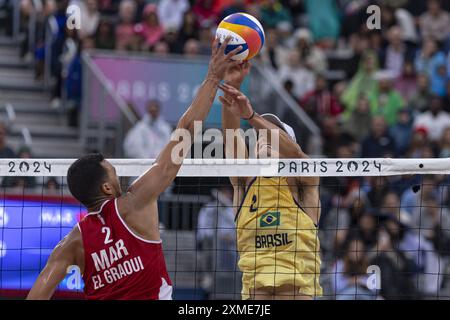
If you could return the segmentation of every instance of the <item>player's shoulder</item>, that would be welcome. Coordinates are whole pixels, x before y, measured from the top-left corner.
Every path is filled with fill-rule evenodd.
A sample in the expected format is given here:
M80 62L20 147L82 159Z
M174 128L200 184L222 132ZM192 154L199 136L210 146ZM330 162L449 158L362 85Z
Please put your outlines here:
M136 203L135 195L132 191L130 193L131 187L125 194L115 199L115 209L117 212L121 217L125 217L129 215L130 213L135 212L137 211L135 203Z
M243 177L230 177L230 182L232 186L235 190L238 189L246 189L251 183L254 179L255 178Z
M75 242L83 240L82 239L82 235L80 225L80 223L77 224L77 225L73 227L71 231L70 231L66 237L67 237L69 241Z
M69 252L76 252L76 250L83 247L82 234L78 223L77 225L73 227L71 231L59 242L55 249L57 249L55 251L60 253Z

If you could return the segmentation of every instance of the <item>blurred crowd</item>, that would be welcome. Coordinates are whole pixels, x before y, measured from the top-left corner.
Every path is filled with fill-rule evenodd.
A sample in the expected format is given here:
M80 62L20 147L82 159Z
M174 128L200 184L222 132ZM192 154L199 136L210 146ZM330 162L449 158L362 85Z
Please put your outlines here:
M52 55L52 74L57 79L52 105L58 107L62 94L70 101L71 124L76 126L81 99L81 71L80 52L92 48L110 50L151 52L158 55L182 54L188 57L208 54L217 23L224 17L234 12L247 12L258 18L264 26L266 37L265 46L256 60L275 74L283 87L321 130L324 156L334 158L367 158L396 157L417 158L450 157L450 0L415 1L411 0L197 0L40 0L40 10L36 52L36 77L42 77L46 54ZM449 296L450 216L447 176L405 177L390 178L328 178L322 180L322 217L320 225L324 265L322 277L327 292L336 298L407 298ZM80 31L66 29L66 10L69 4L80 5L82 22ZM371 264L381 267L381 286L377 289L369 288L367 269ZM371 30L366 9L371 4L379 5L381 28ZM54 36L50 52L45 52L43 27L50 17L54 23ZM25 20L30 11L31 0L21 0L22 14ZM137 153L139 148L131 146L130 153Z
M350 156L375 157L393 156L400 157L446 157L450 152L450 84L449 79L450 69L448 52L450 48L450 1L440 0L419 1L401 0L334 0L252 0L161 0L157 1L133 0L21 0L24 29L33 2L40 13L38 20L36 58L36 76L42 78L46 54L52 55L51 71L56 80L52 105L57 108L63 95L68 101L72 114L69 123L76 126L81 102L81 70L80 51L90 48L123 51L143 51L158 54L208 55L218 22L224 17L235 12L247 12L258 18L265 28L266 43L258 59L261 64L273 70L286 90L322 130L324 155L331 157L339 156L338 151L344 145L353 145ZM372 3L381 7L381 29L369 30L366 9ZM66 9L73 4L79 5L81 16L80 30L67 28ZM52 20L53 36L50 52L45 52L45 22Z

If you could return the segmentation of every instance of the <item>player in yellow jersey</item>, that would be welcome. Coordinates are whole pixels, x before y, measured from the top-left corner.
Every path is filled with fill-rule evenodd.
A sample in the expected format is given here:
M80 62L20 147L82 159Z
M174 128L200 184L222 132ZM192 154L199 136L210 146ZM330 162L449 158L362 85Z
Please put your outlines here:
M236 211L237 244L239 255L239 267L243 274L242 281L242 299L281 300L289 299L308 300L323 294L319 281L321 261L317 225L320 216L319 177L262 177L254 178L230 177L234 190L234 204ZM260 157L264 155L283 159L294 158L308 158L297 143L293 129L273 114L258 115L253 109L247 97L239 91L241 83L250 70L249 62L229 70L225 79L226 83L220 87L225 95L219 98L222 104L222 124L224 131L226 158L235 158L248 157L248 151L243 137L236 133L231 140L225 129L233 129L237 131L240 127L240 120L245 119L258 133L262 129L278 131L279 151L271 146L272 137L259 134L256 146L256 154Z

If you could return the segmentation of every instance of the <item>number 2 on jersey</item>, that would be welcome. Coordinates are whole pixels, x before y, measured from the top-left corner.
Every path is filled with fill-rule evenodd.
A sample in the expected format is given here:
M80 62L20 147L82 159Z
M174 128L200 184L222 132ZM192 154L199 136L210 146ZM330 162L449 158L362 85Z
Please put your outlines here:
M105 239L104 244L108 244L114 241L111 239L110 238L110 228L108 227L103 227L102 229L102 233L103 233L107 234L105 235Z
M255 195L253 195L252 200L250 207L250 212L255 212L259 209L256 207L255 207L257 200L257 196Z

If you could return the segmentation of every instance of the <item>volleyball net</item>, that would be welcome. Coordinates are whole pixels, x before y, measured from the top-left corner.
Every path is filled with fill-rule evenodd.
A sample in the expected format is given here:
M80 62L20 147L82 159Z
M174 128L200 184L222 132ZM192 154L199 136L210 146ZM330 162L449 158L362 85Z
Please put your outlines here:
M449 187L450 159L337 159L239 160L191 159L185 161L174 183L160 196L158 204L161 234L167 267L174 286L174 299L241 299L242 274L238 266L239 254L236 242L235 208L232 201L233 194L228 177L321 177L319 188L321 214L318 224L318 244L314 252L322 261L320 269L314 273L323 289L322 299L450 299L450 202ZM86 214L86 209L71 196L66 184L66 172L73 160L47 159L1 159L0 164L0 298L25 297L55 246ZM109 161L115 166L124 190L153 164L151 160L127 160L115 159ZM59 286L55 296L63 298L82 298L83 282L78 268L74 266L67 270L67 277ZM277 219L283 219L283 211L290 209L280 206L270 218L259 217L255 228L277 229ZM277 239L265 239L265 247L276 245ZM302 266L301 255L294 255L295 265ZM274 262L283 248L282 244L275 250ZM275 192L261 184L261 193ZM302 272L300 267L294 273Z

